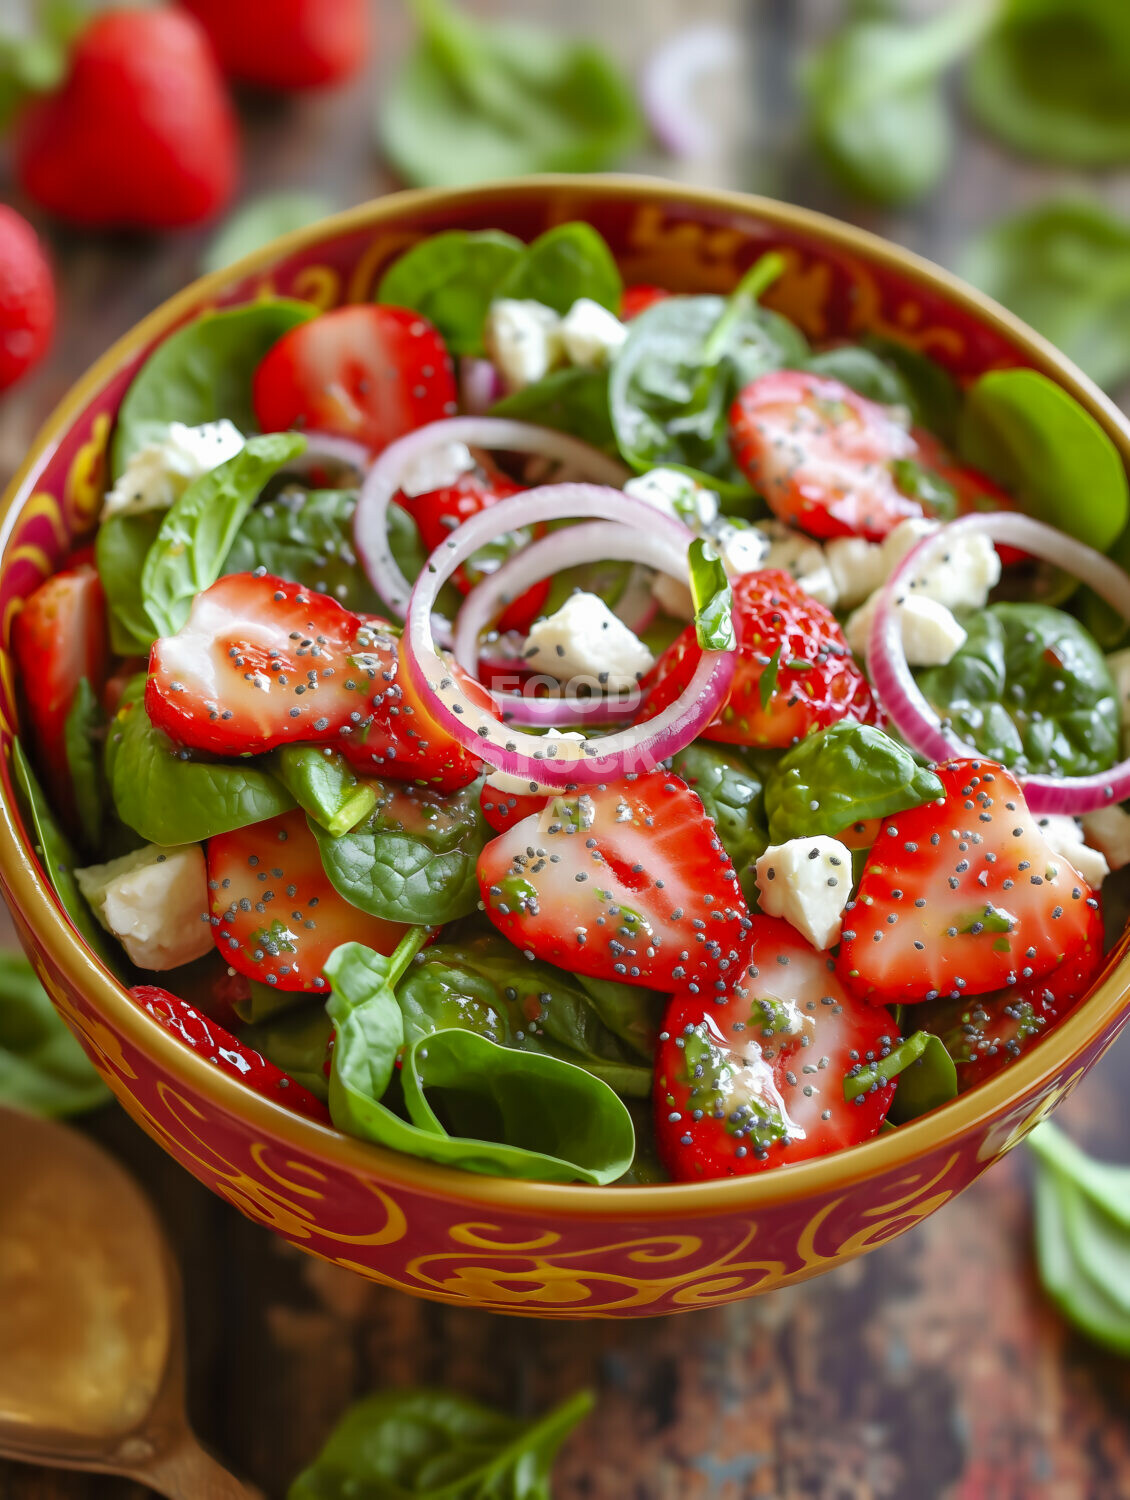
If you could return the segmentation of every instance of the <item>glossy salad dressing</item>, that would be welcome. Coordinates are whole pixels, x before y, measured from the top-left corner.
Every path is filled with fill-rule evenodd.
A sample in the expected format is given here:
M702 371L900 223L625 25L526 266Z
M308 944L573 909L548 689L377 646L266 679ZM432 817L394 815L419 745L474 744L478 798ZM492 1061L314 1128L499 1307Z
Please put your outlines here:
M136 1185L111 1160L76 1133L38 1120L34 1131L21 1129L20 1116L0 1112L0 1428L10 1437L53 1429L75 1437L106 1440L125 1435L140 1424L154 1404L168 1363L172 1337L169 1285L158 1225Z

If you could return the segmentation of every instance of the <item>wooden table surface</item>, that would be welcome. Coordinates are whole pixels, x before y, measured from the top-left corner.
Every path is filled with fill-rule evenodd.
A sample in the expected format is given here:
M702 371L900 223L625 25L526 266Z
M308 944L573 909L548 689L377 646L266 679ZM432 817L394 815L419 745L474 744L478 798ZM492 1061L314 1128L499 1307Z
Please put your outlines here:
M555 1492L559 1500L793 1500L1109 1500L1130 1495L1130 1365L1100 1353L1067 1328L1041 1298L1032 1269L1028 1161L1016 1151L956 1202L889 1246L826 1277L749 1303L660 1320L545 1325L416 1301L305 1257L244 1219L173 1164L115 1107L89 1117L84 1126L130 1166L151 1193L180 1258L187 1291L191 1415L201 1436L231 1465L278 1498L350 1399L378 1386L441 1382L518 1412L534 1412L587 1383L598 1389L597 1410L562 1455ZM790 71L799 48L840 9L829 0L618 0L511 0L478 8L543 16L608 41L633 68L660 37L693 19L719 18L742 29L749 83L721 98L727 145L712 162L676 165L642 154L641 166L694 180L750 187L840 213L946 262L970 227L1061 182L968 135L946 185L913 214L868 214L836 197L802 152ZM205 235L104 239L52 232L62 296L60 332L49 364L0 403L0 479L15 466L31 433L72 380L116 336L192 276ZM300 185L332 192L344 207L391 186L370 143L371 104L403 49L407 26L399 0L378 3L379 48L369 77L338 93L300 102L244 101L247 190ZM1130 1160L1130 1035L1067 1102L1059 1118L1093 1148ZM1 1500L135 1500L145 1492L125 1482L0 1464ZM1130 200L1130 178L1106 177L1102 189L1114 202Z

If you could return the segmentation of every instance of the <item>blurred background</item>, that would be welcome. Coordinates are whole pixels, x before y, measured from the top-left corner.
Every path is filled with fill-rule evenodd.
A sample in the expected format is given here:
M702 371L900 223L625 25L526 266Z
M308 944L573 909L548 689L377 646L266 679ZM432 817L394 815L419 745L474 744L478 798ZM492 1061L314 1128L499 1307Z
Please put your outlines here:
M1130 377L1130 7L1125 0L962 0L898 5L792 0L461 0L458 11L437 0L193 0L121 14L80 0L0 0L0 349L0 483L16 469L31 435L72 382L116 337L205 268L222 264L278 232L401 186L557 168L644 171L691 183L755 191L833 213L969 275L1057 341L1117 397ZM298 1255L218 1201L166 1159L114 1106L82 1122L140 1175L172 1233L188 1286L192 1416L203 1438L273 1495L281 1494L351 1398L379 1385L440 1382L517 1412L537 1411L583 1383L598 1387L598 1409L563 1455L554 1493L572 1500L789 1500L1104 1500L1130 1495L1130 1376L1126 1363L1086 1343L1041 1298L1032 1262L1026 1162L1017 1151L961 1199L882 1251L819 1281L737 1307L631 1326L519 1322L410 1300ZM1130 1041L1093 1072L1059 1117L1096 1152L1130 1161ZM126 1483L0 1465L0 1497L134 1500L143 1491ZM144 103L143 59L157 57L180 106L163 174L146 173L149 136L160 128ZM551 30L554 42L500 41L494 25L518 21ZM8 327L20 277L36 285L31 326ZM26 237L2 204L32 224L41 249Z

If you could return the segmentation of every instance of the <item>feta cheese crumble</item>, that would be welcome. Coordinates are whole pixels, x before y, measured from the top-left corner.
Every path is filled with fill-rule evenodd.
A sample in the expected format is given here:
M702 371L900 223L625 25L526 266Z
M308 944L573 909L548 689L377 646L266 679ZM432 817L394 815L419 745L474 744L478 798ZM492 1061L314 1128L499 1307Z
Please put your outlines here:
M755 864L760 911L787 921L818 950L826 950L840 940L843 911L852 894L852 854L841 841L825 836L790 839L783 844L769 846Z
M826 562L823 548L804 534L779 522L759 522L755 528L768 540L768 548L759 566L765 569L779 569L789 574L805 592L830 608L835 608L838 602L838 592L833 575Z
M560 339L569 360L573 365L588 368L602 368L620 348L628 336L627 327L612 312L590 298L581 298L575 301L560 323Z
M1120 805L1106 807L1084 815L1082 819L1084 834L1089 846L1102 854L1111 870L1118 870L1130 863L1130 814Z
M908 664L912 666L946 665L965 642L966 632L948 608L931 597L909 594L893 602L892 606L900 627L902 648ZM877 591L847 619L844 628L845 636L852 650L861 661L866 661L867 644L881 593Z
M207 919L209 903L203 848L198 843L166 848L150 844L110 862L74 870L79 887L101 925L121 943L131 961L141 968L159 971L175 968L213 951L212 929Z
M593 679L593 686L613 693L632 688L654 664L652 653L596 594L577 591L551 616L534 623L527 638L524 654L534 671L544 672L562 682L581 677Z
M547 753L547 759L552 758L556 761L580 758L581 752L579 748L586 742L586 735L575 731L562 731L550 726L543 738L555 747L554 752ZM544 788L535 780L492 769L487 782L494 791L507 795L534 795ZM562 749L556 748L562 746L570 747Z
M1111 869L1103 853L1085 843L1082 827L1075 818L1064 815L1047 815L1039 818L1038 823L1046 841L1053 852L1067 860L1092 888L1099 889Z
M467 445L460 442L449 442L427 450L406 466L400 477L400 490L410 499L454 485L462 475L475 469L475 462Z
M675 469L660 467L629 479L623 486L624 493L636 499L642 500L669 516L680 520L697 532L714 524L719 514L719 497L715 492L699 484L689 475Z
M502 375L510 391L518 390L541 379L562 361L561 319L553 309L534 300L500 299L491 304L484 329L484 343L488 356Z
M145 445L131 456L123 472L105 496L100 519L105 521L116 515L131 515L171 508L192 482L237 455L244 446L244 437L227 418L195 427L172 421L163 440Z

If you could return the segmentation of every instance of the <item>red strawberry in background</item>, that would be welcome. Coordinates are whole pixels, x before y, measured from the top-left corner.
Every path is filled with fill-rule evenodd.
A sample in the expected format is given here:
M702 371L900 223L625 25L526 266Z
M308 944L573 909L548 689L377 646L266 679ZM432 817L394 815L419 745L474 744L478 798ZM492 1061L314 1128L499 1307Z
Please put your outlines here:
M367 0L180 0L207 31L225 73L234 80L271 89L290 90L322 86L339 82L355 74L365 62L371 41Z
M66 221L88 226L154 229L188 225L210 218L224 207L234 192L239 161L235 118L207 36L192 16L167 8L108 10L92 19L74 43L68 74L58 91L29 103L17 120L14 142L15 171L21 187L34 201Z
M54 328L56 307L54 283L50 266L35 232L29 223L12 208L0 203L0 391L10 386L41 359L49 346Z

